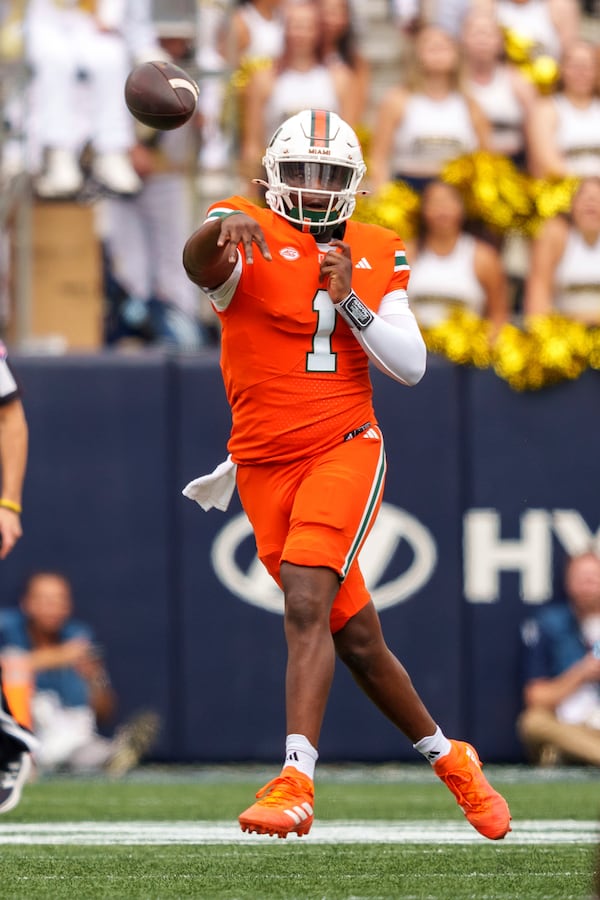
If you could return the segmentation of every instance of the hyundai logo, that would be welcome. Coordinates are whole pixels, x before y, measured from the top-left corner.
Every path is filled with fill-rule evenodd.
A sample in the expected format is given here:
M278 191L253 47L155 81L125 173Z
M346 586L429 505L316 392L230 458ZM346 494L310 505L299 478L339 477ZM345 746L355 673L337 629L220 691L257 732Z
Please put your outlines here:
M409 513L390 504L383 503L377 518L360 554L361 569L376 608L382 610L405 601L427 583L435 568L437 560L436 546L430 531ZM252 540L252 528L245 514L240 513L229 521L218 533L212 546L211 557L213 568L219 580L233 594L243 601L274 613L283 614L283 595L255 554L247 567L243 570L237 560L239 550L246 541ZM412 552L412 559L408 567L381 583L385 573L392 564L397 550L404 541Z

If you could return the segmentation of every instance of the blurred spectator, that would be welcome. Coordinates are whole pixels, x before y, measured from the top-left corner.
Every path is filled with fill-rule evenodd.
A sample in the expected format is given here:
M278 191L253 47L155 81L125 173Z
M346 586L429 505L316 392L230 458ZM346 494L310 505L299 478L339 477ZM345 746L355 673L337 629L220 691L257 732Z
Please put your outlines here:
M368 100L371 81L371 72L369 62L359 49L353 11L350 0L319 0L321 16L321 37L323 44L323 55L326 65L342 61L352 72L352 82L351 95L354 107L351 113L352 119L356 125L362 123Z
M572 200L570 216L559 216L547 221L533 243L530 269L526 284L524 311L527 315L544 314L556 312L589 325L600 325L600 177L592 177L583 180Z
M522 39L531 42L531 56L548 55L557 61L580 33L581 17L577 0L495 0L495 8L500 25Z
M562 601L545 605L522 628L525 657L524 686L524 710L518 720L518 732L532 761L545 766L565 761L578 761L600 766L600 639L600 559L594 552L586 552L568 559L565 572L565 597Z
M41 770L63 768L72 771L103 770L113 775L119 775L136 765L152 744L157 733L158 721L154 713L143 713L132 719L110 739L101 735L96 728L111 721L115 713L116 699L99 647L95 643L90 627L72 618L73 604L70 584L64 575L43 570L28 578L19 609L0 609L0 644L6 691L10 702L13 687L12 672L17 668L21 675L19 686L22 692L22 674L24 665L30 674L30 699L33 730L40 743L35 759Z
M82 188L84 179L80 164L81 152L88 141L93 152L92 177L101 188L115 193L129 195L136 193L142 186L128 156L134 143L133 122L124 102L123 85L133 64L143 60L160 57L153 27L149 0L100 0L95 4L80 2L58 3L53 0L32 0L26 6L24 23L25 53L32 72L27 128L31 145L31 163L34 170L43 169L36 182L38 196L50 199L75 196Z
M502 32L493 13L476 7L465 18L461 34L461 44L464 86L467 94L476 101L491 125L490 150L510 158L520 167L525 168L525 127L533 108L537 93L532 83L526 80L516 67L506 62L504 58L504 44Z
M450 36L437 27L427 26L419 31L414 43L414 58L405 84L397 84L387 91L379 106L374 125L369 167L371 187L375 190L391 178L404 180L417 190L421 190L429 180L438 176L445 163L463 154L479 149L489 149L490 126L477 104L463 93L459 85L459 57L457 44Z
M534 107L529 135L529 156L531 171L536 177L600 175L600 61L599 48L593 44L579 39L566 50L560 66L561 82L557 92L551 96L539 98Z
M105 339L108 344L119 343L121 339L138 338L144 343L189 351L195 351L208 340L199 318L200 293L187 277L181 262L182 248L192 227L191 177L197 152L197 119L177 129L163 132L136 125L138 141L131 151L132 162L143 187L134 197L106 197L101 215L106 265L105 292L107 303ZM178 64L185 68L189 60L190 47L185 37L174 33L172 24L170 35L161 37L161 47Z
M229 19L223 21L219 37L219 47L222 55L227 61L230 67L235 68L243 61L262 58L277 59L283 51L284 38L283 34L284 28L282 18L282 0L240 0Z
M283 54L272 67L259 69L251 78L245 93L243 113L241 153L243 172L249 183L262 173L261 160L265 147L281 123L296 113L318 102L320 108L336 112L345 120L353 124L352 74L347 65L340 61L326 63L323 57L320 10L316 0L296 0L285 7L284 15L285 35Z
M407 258L411 267L409 291L411 307L420 325L424 327L434 326L444 321L453 309L464 308L490 321L494 333L506 322L509 313L507 285L500 258L494 247L464 230L465 213L461 196L453 186L439 181L431 181L424 189L421 206L419 235L416 240L407 242Z
M247 64L250 71L255 63L272 61L280 57L283 50L283 37L282 0L241 0L231 14L227 14L224 1L209 7L205 4L198 4L198 35L196 59L200 73L200 95L199 106L202 118L202 143L199 155L200 169L211 178L213 172L223 172L228 166L231 153L233 136L238 129L238 123L234 121L223 122L224 109L231 119L235 115L243 101L245 88L241 83L236 86L235 104L227 106L225 74ZM211 193L220 191L218 185L211 185Z
M414 31L419 25L428 24L436 25L454 37L458 37L462 21L469 8L474 5L472 0L391 0L392 12L397 23L403 31L410 32ZM487 4L490 0L481 0Z

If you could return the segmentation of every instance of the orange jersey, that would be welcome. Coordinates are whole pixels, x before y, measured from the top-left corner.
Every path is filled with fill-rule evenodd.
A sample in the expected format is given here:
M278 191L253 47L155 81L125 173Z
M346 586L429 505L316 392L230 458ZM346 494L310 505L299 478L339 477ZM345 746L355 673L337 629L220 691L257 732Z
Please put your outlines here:
M284 461L323 452L343 440L344 435L368 421L375 425L368 358L345 322L338 316L324 284L320 280L320 264L324 255L313 236L300 231L270 209L262 209L238 195L213 205L209 210L227 208L243 211L260 223L273 259L268 262L255 247L253 264L243 263L241 278L229 306L218 313L222 324L221 368L232 415L232 429L228 448L237 464ZM352 288L366 305L376 312L385 293L406 289L409 273L401 240L390 230L349 220L342 239L351 246L353 269Z

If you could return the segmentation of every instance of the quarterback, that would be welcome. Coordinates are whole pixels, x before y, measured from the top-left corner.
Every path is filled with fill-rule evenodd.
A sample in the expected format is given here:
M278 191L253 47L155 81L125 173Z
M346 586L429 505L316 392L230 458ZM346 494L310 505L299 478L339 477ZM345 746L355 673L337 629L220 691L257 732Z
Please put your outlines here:
M286 675L286 744L282 772L258 792L256 801L238 817L242 830L286 837L291 832L307 835L313 822L315 764L321 727L337 654L375 705L403 732L451 790L470 823L488 839L502 839L510 829L509 807L483 776L477 752L467 743L446 738L418 696L405 669L385 644L378 617L359 568L358 555L377 514L384 489L386 462L383 439L373 407L369 362L403 385L415 385L425 373L426 350L407 298L409 270L401 240L392 231L350 220L365 167L358 139L352 129L333 112L306 109L283 123L270 141L264 156L266 210L237 195L209 207L206 222L187 240L183 256L187 276L208 294L222 325L221 367L231 413L230 464L243 507L253 527L259 557L285 594L284 628L288 655Z

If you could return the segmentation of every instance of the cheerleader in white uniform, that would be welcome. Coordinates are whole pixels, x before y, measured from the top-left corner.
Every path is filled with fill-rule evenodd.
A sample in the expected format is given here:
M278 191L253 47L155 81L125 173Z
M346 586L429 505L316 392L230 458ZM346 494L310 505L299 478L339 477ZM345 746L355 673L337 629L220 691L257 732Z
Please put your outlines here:
M248 182L247 193L257 194L251 179L263 176L261 161L265 146L281 123L301 110L315 105L336 112L353 126L352 74L348 66L340 61L326 63L322 55L319 6L312 0L297 0L285 9L285 37L283 54L272 68L258 70L250 80L244 95L242 153L242 171Z
M553 96L539 98L535 105L531 121L529 154L532 173L541 178L552 177L600 175L600 65L597 47L586 41L578 40L565 54L561 67L562 88Z
M547 55L558 61L562 54L578 36L580 29L580 11L576 0L495 0L494 7L501 27L533 43L532 56Z
M516 67L503 61L503 39L501 30L494 15L482 9L474 9L465 19L461 35L464 86L467 94L472 97L482 110L491 125L490 149L496 153L510 158L522 168L525 164L525 127L536 98L536 91L532 83L526 80Z
M507 319L509 310L507 284L498 253L491 245L464 231L464 209L461 197L454 187L439 181L432 181L426 187L422 197L420 234L416 241L407 243L407 258L412 268L409 287L411 307L420 325L424 327L434 326L446 320L454 309L467 309L480 317L490 319L494 334Z
M600 177L592 177L583 180L573 200L570 217L560 216L547 221L533 244L531 265L525 293L525 311L527 315L545 314L556 312L589 325L600 326Z
M438 27L427 26L420 31L415 43L415 61L406 86L398 84L389 89L380 103L373 132L370 160L370 184L375 190L391 179L404 180L417 190L422 190L428 181L439 175L445 163L457 157L475 150L489 148L490 126L478 105L459 89L459 57L456 42Z
M281 11L282 4L280 0L257 0L257 2L245 2L232 17L231 26L238 40L235 42L237 58L230 61L236 64L242 59L251 59L262 58L275 59L281 54L283 47L283 25ZM226 45L228 37L224 37Z
M202 117L202 143L199 154L199 166L203 173L201 193L205 193L208 186L219 194L218 180L223 180L218 175L215 185L215 174L227 170L232 153L235 123L222 121L227 88L225 74L227 69L235 70L243 63L251 64L258 60L275 60L281 55L283 48L283 21L281 13L282 0L245 0L230 15L227 0L215 0L212 4L198 2L197 31L198 36L196 59L201 74L199 107Z
M371 64L360 48L357 36L357 22L351 0L319 0L324 62L330 64L339 62L347 64L352 76L352 95L354 102L354 110L351 121L362 123L368 104L371 82Z

